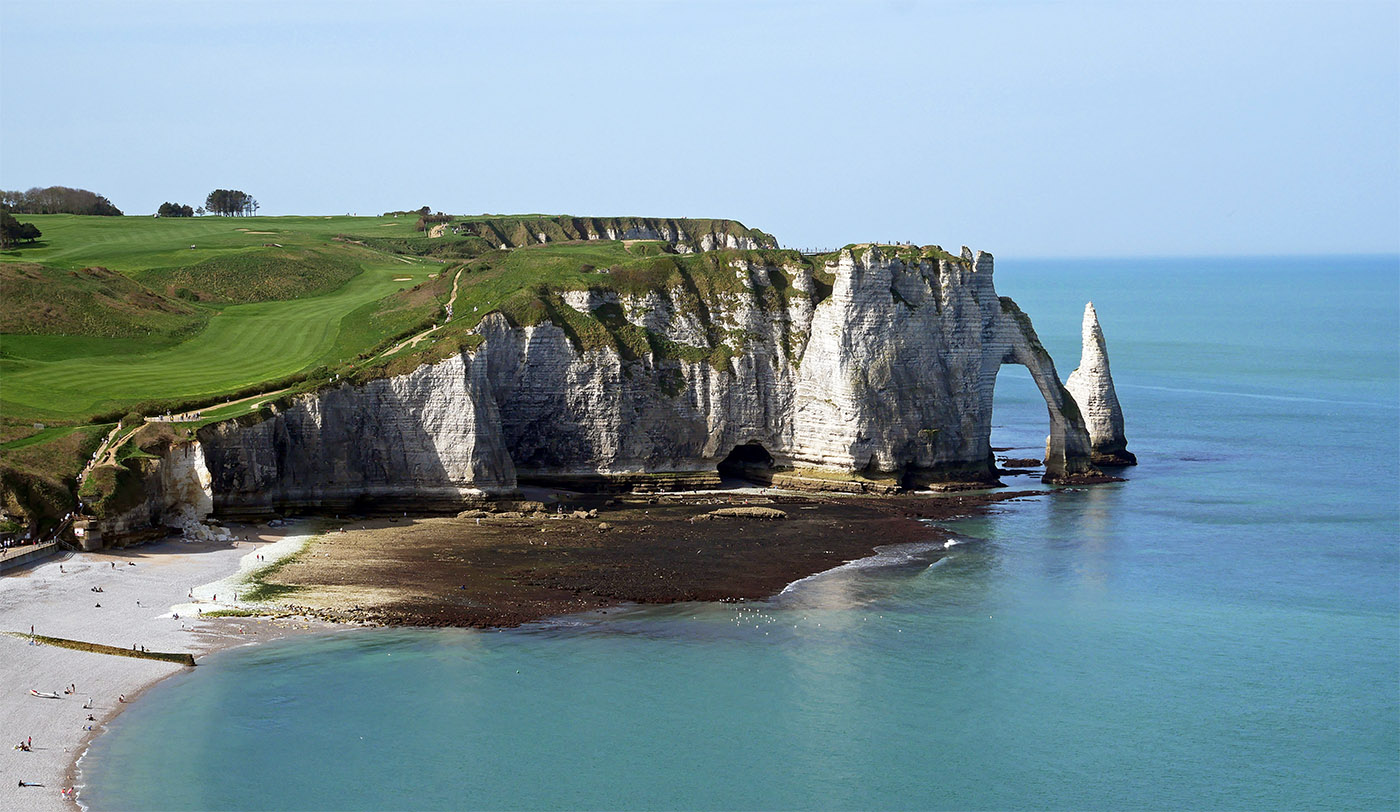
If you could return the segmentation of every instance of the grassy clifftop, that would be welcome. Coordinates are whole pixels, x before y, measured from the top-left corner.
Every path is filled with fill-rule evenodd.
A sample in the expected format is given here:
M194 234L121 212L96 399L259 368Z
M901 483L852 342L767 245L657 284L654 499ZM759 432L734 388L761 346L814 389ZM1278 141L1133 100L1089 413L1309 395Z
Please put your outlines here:
M31 246L0 252L0 463L12 511L21 475L43 479L46 510L62 503L54 489L70 486L96 435L85 427L110 426L119 419L200 409L207 420L245 416L275 397L288 397L342 380L359 380L404 372L481 342L473 330L488 313L500 312L515 324L556 323L582 349L609 345L628 358L707 360L721 368L743 348L743 336L730 336L709 317L720 297L744 297L778 317L793 295L826 296L824 260L778 249L774 237L731 220L530 215L454 217L427 234L417 231L417 215L370 217L145 218L44 215L31 217L45 238ZM674 308L694 315L706 332L702 346L681 346L627 322L615 306L580 312L563 301L564 292L587 289L628 294L659 292ZM806 265L819 282L811 295L793 290L788 271ZM743 269L752 263L776 269L751 286ZM756 248L701 251L730 243Z

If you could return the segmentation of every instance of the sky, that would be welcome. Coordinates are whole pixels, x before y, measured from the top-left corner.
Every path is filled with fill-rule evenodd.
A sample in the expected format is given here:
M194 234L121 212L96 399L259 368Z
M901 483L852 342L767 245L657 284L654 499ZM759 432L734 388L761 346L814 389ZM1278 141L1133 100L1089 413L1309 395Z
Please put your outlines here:
M371 214L426 205L445 212L730 217L774 234L787 247L831 247L866 241L910 241L1027 257L1367 253L1400 252L1400 2L635 2L216 2L0 1L0 189L66 184L104 194L128 214L150 214L164 201L199 205L213 188L243 189L261 201L261 214Z

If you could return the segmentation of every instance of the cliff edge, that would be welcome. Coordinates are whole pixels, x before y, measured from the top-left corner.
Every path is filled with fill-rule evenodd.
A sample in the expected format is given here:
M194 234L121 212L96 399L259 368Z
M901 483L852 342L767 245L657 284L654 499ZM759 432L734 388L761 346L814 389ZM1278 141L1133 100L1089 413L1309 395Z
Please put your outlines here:
M292 509L339 510L408 504L449 509L473 498L510 492L524 482L588 488L687 487L718 484L720 471L762 481L860 492L915 488L943 482L996 482L990 439L993 392L999 366L1010 362L1028 367L1047 404L1050 432L1044 480L1053 484L1096 478L1089 426L1024 312L994 289L991 254L863 244L808 264L775 252L732 253L712 259L712 271L734 284L702 286L684 273L675 284L636 289L601 276L586 290L540 290L528 311L488 313L476 325L477 345L401 375L309 393L256 419L206 425L197 435L210 476L214 511L232 515Z

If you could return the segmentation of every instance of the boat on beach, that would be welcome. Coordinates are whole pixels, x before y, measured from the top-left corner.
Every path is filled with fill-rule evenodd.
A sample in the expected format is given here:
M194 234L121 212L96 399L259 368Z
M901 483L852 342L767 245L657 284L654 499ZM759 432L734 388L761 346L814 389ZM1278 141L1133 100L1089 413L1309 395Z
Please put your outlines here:
M30 689L30 695L38 698L53 699L58 699L61 697L55 692L42 692L35 689Z

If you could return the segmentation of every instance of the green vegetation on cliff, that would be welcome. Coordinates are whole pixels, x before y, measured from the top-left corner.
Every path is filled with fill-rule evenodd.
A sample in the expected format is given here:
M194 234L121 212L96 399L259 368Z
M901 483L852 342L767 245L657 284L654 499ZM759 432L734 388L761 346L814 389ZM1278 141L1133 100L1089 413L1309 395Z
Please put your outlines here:
M0 251L0 443L0 476L8 509L54 516L72 506L81 465L119 417L131 428L144 416L201 411L200 423L234 418L255 420L262 409L324 386L400 374L481 344L480 320L496 312L515 325L555 324L581 351L610 347L627 361L656 367L667 391L678 395L683 383L678 364L706 362L721 370L744 352L750 336L717 316L737 304L760 310L767 325L780 326L797 296L816 304L830 295L833 278L824 265L836 255L809 257L778 248L772 236L728 220L528 215L452 217L420 233L415 215L369 217L140 218L34 215L45 239L33 246ZM89 502L113 511L123 508L123 481L138 477L149 452L132 443L82 485ZM647 300L646 308L666 310L696 327L695 344L680 343L625 318L618 297ZM954 258L938 249L880 246L912 261ZM813 280L811 287L794 285L796 272Z

